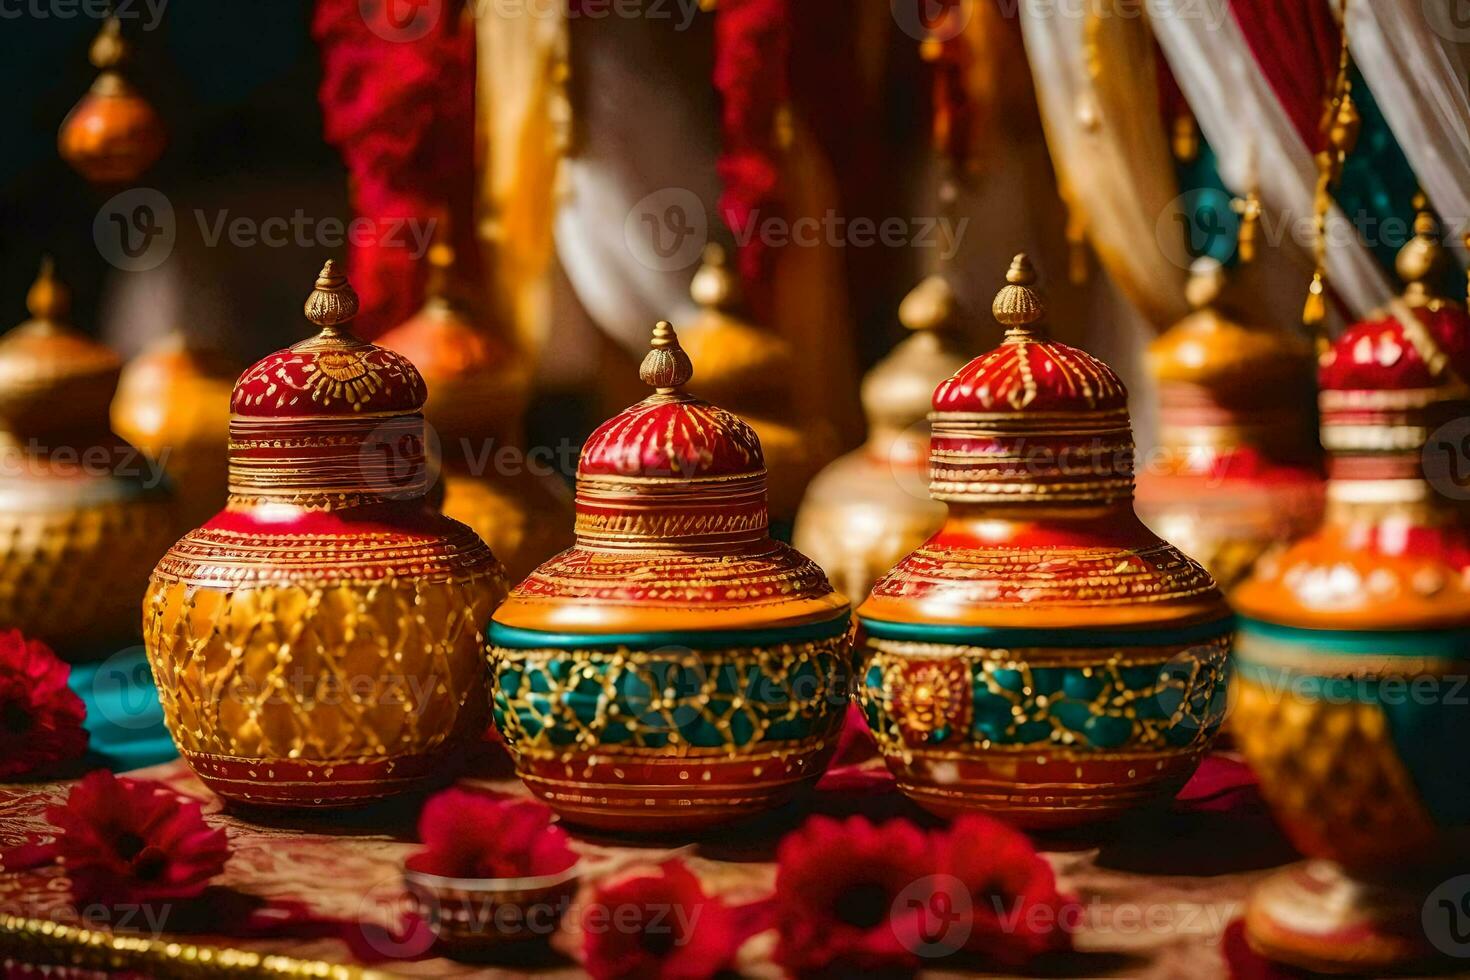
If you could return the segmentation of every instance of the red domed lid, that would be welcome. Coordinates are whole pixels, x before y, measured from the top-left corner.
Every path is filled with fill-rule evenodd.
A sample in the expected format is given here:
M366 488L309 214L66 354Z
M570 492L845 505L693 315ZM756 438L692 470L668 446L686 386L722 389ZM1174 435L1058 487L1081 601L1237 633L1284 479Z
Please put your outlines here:
M954 502L1107 502L1132 496L1133 447L1125 386L1110 366L1077 348L1045 339L1038 326L1045 313L1032 266L1024 254L1016 256L992 308L995 316L1008 330L1000 347L975 359L935 389L931 419L930 493L936 499Z
M578 468L578 477L633 479L701 479L764 476L765 470L760 441L750 426L738 416L698 399L682 390L693 374L692 364L669 323L661 322L655 327L651 348L640 369L640 377L656 389L654 394L608 420L595 430L584 445Z
M1086 352L1040 335L1035 326L1045 314L1039 297L1033 288L1037 277L1025 255L1017 255L1007 274L1007 284L994 301L993 310L997 320L1008 327L1003 345L976 358L936 388L932 403L935 413L985 413L1107 411L1127 409L1127 390L1111 367Z
M1398 391L1444 387L1461 389L1470 377L1470 318L1464 309L1435 293L1433 285L1442 268L1444 253L1432 214L1422 207L1415 223L1415 236L1399 253L1396 270L1407 285L1401 300L1393 302L1387 311L1347 328L1320 360L1319 381L1322 391Z
M341 326L357 315L358 298L332 260L327 260L304 307L308 319L322 329L316 336L270 355L246 370L235 385L231 406L234 416L262 418L294 418L408 414L420 411L427 397L425 382L411 361L397 352L360 340Z

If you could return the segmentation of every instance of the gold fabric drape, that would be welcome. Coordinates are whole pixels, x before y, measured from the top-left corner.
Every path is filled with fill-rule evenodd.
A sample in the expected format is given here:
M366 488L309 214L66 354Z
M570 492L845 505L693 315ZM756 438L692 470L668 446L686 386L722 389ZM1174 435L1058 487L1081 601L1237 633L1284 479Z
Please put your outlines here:
M1160 115L1156 62L1151 31L1138 0L1089 0L1082 10L1066 4L1020 4L1019 11L1050 152L1069 208L1083 222L1089 240L1105 268L1126 296L1156 327L1163 328L1188 312L1184 291L1189 261L1172 157Z

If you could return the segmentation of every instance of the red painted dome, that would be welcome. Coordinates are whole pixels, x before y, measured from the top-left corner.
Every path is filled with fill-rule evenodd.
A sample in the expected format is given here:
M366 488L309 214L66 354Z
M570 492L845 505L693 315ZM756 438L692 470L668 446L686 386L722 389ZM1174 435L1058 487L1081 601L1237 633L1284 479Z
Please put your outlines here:
M1401 314L1412 321L1408 324L1392 313L1355 324L1344 331L1320 361L1319 382L1321 390L1400 390L1434 388L1448 383L1447 371L1463 379L1470 379L1470 318L1463 309L1445 301L1417 307L1399 306Z
M1447 260L1436 220L1421 199L1412 239L1398 253L1395 270L1407 285L1401 298L1391 303L1388 310L1346 329L1319 361L1319 388L1324 392L1417 390L1452 387L1460 391L1470 379L1470 318L1463 308L1438 294L1434 288Z
M661 323L655 332L654 345L642 367L641 377L657 389L654 394L610 419L596 429L584 445L578 467L578 477L659 478L693 479L764 475L765 467L760 442L754 430L741 418L684 392L681 387L692 377L692 366L669 325Z
M596 429L583 448L578 471L581 476L656 477L719 477L756 474L764 470L761 446L753 429L736 415L680 392L675 394L656 394L620 413Z
M936 388L931 406L941 414L1052 412L1105 412L1127 410L1127 389L1112 367L1082 350L1044 338L1035 325L1045 316L1042 302L1033 288L1037 276L1024 254L1015 259L992 309L998 321L1008 328L1002 345L976 358Z
M1131 497L1133 489L1133 446L1125 386L1111 367L1082 350L1045 339L1038 331L1045 314L1032 266L1024 254L1016 256L992 308L996 319L1008 328L1001 346L975 359L937 387L932 399L930 471L930 496L948 502L1082 501L1105 502Z
M231 412L239 417L288 418L410 414L420 411L428 395L424 380L411 361L397 352L362 341L340 326L357 313L357 298L331 260L325 266L306 305L307 317L324 328L314 337L265 357L243 373L233 390Z
M1062 343L1047 340L1029 332L1012 330L1001 346L976 358L936 388L932 402L935 412L952 413L1037 412L1107 410L1125 409L1127 405L1127 389L1111 367L1086 352Z

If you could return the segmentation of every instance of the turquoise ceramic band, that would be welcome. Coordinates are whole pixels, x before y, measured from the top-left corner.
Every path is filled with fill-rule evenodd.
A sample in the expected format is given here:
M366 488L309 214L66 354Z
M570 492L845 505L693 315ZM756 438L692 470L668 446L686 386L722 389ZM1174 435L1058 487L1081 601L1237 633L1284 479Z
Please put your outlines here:
M876 639L995 648L1092 648L1154 646L1166 646L1206 641L1229 633L1236 625L1233 616L1182 628L1135 630L996 628L969 626L899 623L860 618L859 622L866 633Z
M1324 630L1286 626L1240 617L1240 633L1271 642L1314 647L1335 655L1392 656L1470 660L1470 630L1388 631L1370 631Z
M849 628L851 618L845 615L830 620L790 627L765 629L694 632L649 632L610 634L581 634L549 632L512 627L491 621L487 637L493 646L512 649L594 649L624 647L643 649L674 647L698 650L717 650L826 639L840 634Z

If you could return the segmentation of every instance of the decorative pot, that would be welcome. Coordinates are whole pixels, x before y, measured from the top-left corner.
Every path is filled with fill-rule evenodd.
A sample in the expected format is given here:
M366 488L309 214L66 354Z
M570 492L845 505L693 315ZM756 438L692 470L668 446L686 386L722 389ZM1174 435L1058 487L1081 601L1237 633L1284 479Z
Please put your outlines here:
M575 546L533 571L497 612L490 630L495 718L522 777L533 792L570 822L618 831L682 832L775 807L820 773L834 748L847 706L850 676L849 607L813 562L768 535L765 471L760 441L744 421L683 391L693 369L668 323L659 323L640 375L656 392L603 424L587 440L578 465Z
M878 582L858 613L865 674L861 689L870 725L903 793L943 816L983 808L1025 827L1062 827L1110 817L1177 791L1197 766L1223 719L1225 674L1233 620L1208 572L1143 526L1132 510L1133 448L1125 388L1111 368L1080 350L1044 339L1037 326L1045 314L1025 255L1016 257L993 309L1007 329L1005 342L939 385L932 399L931 493L950 507L941 529Z
M1326 518L1321 528L1280 555L1267 557L1233 596L1241 616L1232 729L1260 779L1263 795L1296 847L1313 860L1269 878L1252 896L1245 919L1250 944L1271 958L1317 971L1377 973L1413 966L1436 955L1434 929L1464 931L1460 916L1469 887L1446 897L1454 923L1430 897L1431 890L1464 869L1466 828L1470 826L1470 765L1463 750L1470 727L1470 530L1466 518L1462 444L1470 430L1470 319L1462 308L1431 291L1443 258L1432 215L1420 213L1414 238L1400 253L1398 271L1410 287L1384 313L1346 330L1322 359L1319 378L1323 444L1329 452Z
M145 638L171 735L202 782L230 802L291 808L345 806L378 799L448 777L457 751L484 731L486 692L482 630L506 588L502 567L475 533L429 507L421 409L426 396L423 380L405 357L355 338L343 326L356 312L358 298L329 261L305 307L321 333L262 360L241 375L232 399L229 502L213 519L178 542L156 567L144 606Z
M932 275L912 290L899 307L899 320L914 333L871 370L863 382L862 397L868 424L868 442L826 467L809 485L793 533L793 544L818 562L839 591L856 599L866 597L876 579L940 528L946 512L944 504L929 497L927 482L929 446L928 410L934 386L968 362L959 351L954 327L955 297L946 279Z
M0 337L0 555L0 629L14 628L45 642L70 660L101 658L137 642L137 608L147 586L148 573L176 532L169 486L154 463L110 431L106 414L122 366L116 354L66 324L70 295L56 279L48 259L26 299L33 318Z
M1137 511L1147 525L1204 565L1226 591L1245 578L1262 553L1314 530L1321 520L1325 500L1312 401L1315 383L1310 345L1305 340L1232 319L1217 301L1225 286L1224 269L1211 258L1197 260L1187 291L1196 311L1164 333L1150 346L1148 364L1159 390L1162 423L1160 445L1138 477Z
M198 526L219 510L227 496L230 401L239 369L217 354L193 347L182 333L175 331L125 365L111 408L111 419L117 432L161 464L173 484L178 504L177 533Z

